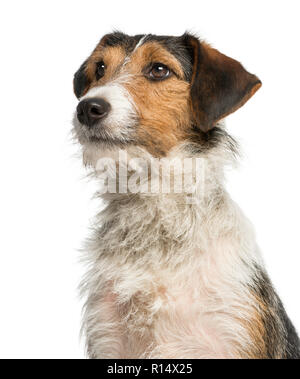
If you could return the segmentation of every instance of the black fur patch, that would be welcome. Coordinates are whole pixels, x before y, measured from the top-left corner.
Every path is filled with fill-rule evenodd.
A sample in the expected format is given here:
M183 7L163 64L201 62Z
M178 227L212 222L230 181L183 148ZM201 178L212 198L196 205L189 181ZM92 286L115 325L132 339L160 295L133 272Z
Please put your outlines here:
M104 47L122 46L125 50L127 54L128 54L133 51L134 48L139 41L143 36L143 35L130 36L121 32L117 31L115 31L114 33L108 34L102 38L101 42Z
M266 332L264 337L267 351L267 358L277 358L279 357L283 359L300 359L300 340L292 323L287 315L283 305L280 299L276 293L267 274L260 268L258 266L255 275L255 285L254 290L262 301L265 309L262 313L263 320Z
M221 145L229 151L230 151L233 157L238 156L239 152L239 147L237 141L227 133L227 131L218 125L206 132L201 131L197 126L192 126L192 132L189 140L191 143L188 147L193 155L197 155L205 152L210 149L215 148Z
M84 91L88 86L90 84L88 79L85 73L85 71L87 60L80 66L80 67L78 71L75 73L73 81L74 92L77 98L80 98L82 95Z

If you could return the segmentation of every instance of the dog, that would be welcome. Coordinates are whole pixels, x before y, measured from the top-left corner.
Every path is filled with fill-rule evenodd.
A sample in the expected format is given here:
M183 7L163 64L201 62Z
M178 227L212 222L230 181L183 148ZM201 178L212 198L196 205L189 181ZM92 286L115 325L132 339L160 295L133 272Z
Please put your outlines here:
M261 86L261 81L235 60L223 54L192 34L186 33L180 37L148 35L127 36L119 31L104 36L89 57L74 75L74 92L79 101L73 120L75 137L82 150L84 165L91 167L91 173L105 186L113 177L116 191L99 191L104 206L96 218L92 234L85 246L88 269L80 288L85 301L82 329L86 339L87 354L89 358L133 358L202 359L206 358L251 359L300 359L300 345L298 336L266 272L251 224L230 197L224 186L224 168L235 163L238 153L237 143L226 131L224 118L244 105ZM123 179L138 173L137 165L124 166L126 152L128 159L141 159L149 167L153 161L158 162L156 178L162 178L162 161L171 158L181 162L185 159L199 158L205 173L199 183L194 181L198 168L191 170L194 191L163 192L159 184L157 192L121 191L119 174L123 169ZM107 171L97 164L106 156ZM173 182L176 177L175 169L167 175ZM107 177L101 181L104 170Z

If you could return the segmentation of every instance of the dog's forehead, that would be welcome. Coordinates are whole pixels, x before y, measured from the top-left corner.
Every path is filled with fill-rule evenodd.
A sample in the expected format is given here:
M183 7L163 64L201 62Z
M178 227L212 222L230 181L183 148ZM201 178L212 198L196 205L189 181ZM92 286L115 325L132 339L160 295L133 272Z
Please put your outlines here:
M94 51L95 52L101 51L102 49L109 48L119 48L124 52L124 56L128 56L141 47L152 42L159 44L162 48L166 50L176 58L179 62L187 78L191 70L191 61L188 49L185 45L184 40L181 36L165 36L149 34L141 34L132 36L119 32L114 32L106 35L102 38L97 46Z
M107 47L114 47L118 46L123 48L127 54L128 54L133 51L136 46L139 42L139 41L145 37L145 35L142 35L130 36L126 34L120 32L116 32L114 33L108 34L103 37L100 41L98 45L98 46Z
M147 42L155 42L159 43L163 47L167 49L167 50L175 55L178 51L178 49L182 50L183 46L182 37L170 36L162 36L150 34L141 34L133 36L128 35L120 32L114 32L116 33L107 34L100 40L99 45L105 47L122 46L126 52L126 53L130 53L136 48Z

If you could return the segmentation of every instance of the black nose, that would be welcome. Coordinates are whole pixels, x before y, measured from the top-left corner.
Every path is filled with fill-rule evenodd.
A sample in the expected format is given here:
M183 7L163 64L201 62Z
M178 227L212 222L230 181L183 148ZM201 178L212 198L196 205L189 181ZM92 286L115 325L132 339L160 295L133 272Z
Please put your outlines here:
M77 117L80 122L89 126L93 125L97 122L103 119L107 116L109 112L111 107L108 102L101 98L88 98L90 99L85 99L80 102L77 107Z

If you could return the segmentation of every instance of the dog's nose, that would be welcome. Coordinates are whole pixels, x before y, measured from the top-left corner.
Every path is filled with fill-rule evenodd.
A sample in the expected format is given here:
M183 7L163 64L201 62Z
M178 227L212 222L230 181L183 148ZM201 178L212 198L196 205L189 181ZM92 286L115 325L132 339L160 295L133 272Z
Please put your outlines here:
M89 126L93 125L97 122L103 119L107 116L109 112L111 107L108 102L101 98L88 98L90 99L85 99L80 102L77 107L77 117L80 122Z

